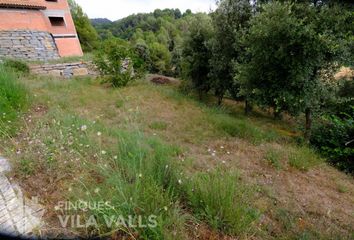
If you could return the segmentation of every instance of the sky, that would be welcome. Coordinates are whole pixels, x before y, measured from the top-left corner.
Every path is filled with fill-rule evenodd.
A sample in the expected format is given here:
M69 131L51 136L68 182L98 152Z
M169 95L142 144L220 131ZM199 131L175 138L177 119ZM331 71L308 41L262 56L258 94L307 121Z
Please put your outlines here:
M146 13L151 12L158 8L160 9L171 8L179 8L183 13L186 9L190 9L194 12L208 12L212 9L215 9L215 0L75 0L83 9L86 14L91 18L107 18L113 21L123 18L130 15L134 13Z

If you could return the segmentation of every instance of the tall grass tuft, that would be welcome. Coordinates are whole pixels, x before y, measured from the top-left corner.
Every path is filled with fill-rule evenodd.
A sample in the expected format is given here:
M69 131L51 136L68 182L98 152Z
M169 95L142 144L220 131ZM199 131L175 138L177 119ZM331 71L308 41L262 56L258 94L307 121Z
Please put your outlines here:
M277 133L268 129L267 131L264 130L256 126L246 118L235 118L230 115L219 110L212 109L208 111L208 121L212 123L215 127L215 128L224 133L232 137L236 137L247 140L254 144L258 144L264 142L274 141L279 137Z
M299 146L301 147L295 146L297 147L290 148L288 154L288 161L289 165L293 167L303 171L307 171L311 168L323 163L324 161L315 151L310 148L306 146Z
M0 65L0 135L10 135L14 133L16 129L16 121L19 117L21 113L28 105L29 96L27 91L25 87L19 82L17 77L15 73L4 67L5 66Z
M139 239L184 239L185 232L184 230L185 224L188 214L183 213L181 205L179 201L177 188L178 182L178 167L172 160L179 151L177 148L168 146L153 138L147 138L138 132L127 132L110 129L106 134L116 141L116 147L111 149L104 161L98 163L90 166L92 172L95 171L104 179L102 183L90 186L86 186L91 194L92 201L109 200L114 208L98 209L94 209L92 212L97 218L100 224L99 235L103 236L112 232L120 233L129 236L133 236ZM115 218L123 215L126 221L132 215L134 226L117 225L107 226L106 222L107 218ZM93 194L95 188L100 188L100 194ZM156 225L152 224L150 217L156 218ZM138 223L140 217L142 222L145 227L140 227Z
M258 217L258 212L249 205L247 200L251 195L249 188L242 184L236 174L235 174L218 170L210 173L202 173L195 175L187 188L187 197L192 210L201 220L205 220L213 228L228 234L239 236L248 232L252 228L252 223L256 221Z

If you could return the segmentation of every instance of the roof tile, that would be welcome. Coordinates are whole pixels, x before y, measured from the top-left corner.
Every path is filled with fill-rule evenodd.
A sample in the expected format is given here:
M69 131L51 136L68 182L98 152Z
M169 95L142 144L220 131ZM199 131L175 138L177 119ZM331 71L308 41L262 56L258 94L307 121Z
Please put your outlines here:
M1 7L12 8L16 8L33 9L46 9L46 7L43 1L37 0L0 0L0 9Z

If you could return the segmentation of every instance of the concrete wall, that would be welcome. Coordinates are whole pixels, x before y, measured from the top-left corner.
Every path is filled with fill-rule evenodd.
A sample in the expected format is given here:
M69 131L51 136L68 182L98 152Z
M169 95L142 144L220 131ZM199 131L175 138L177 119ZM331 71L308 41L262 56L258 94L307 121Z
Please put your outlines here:
M35 74L44 75L49 75L59 77L69 78L77 76L96 76L98 75L98 71L97 71L95 66L90 62L76 62L72 63L66 63L52 64L30 65L30 69L31 73Z
M16 30L12 31L0 31L0 57L6 57L22 59L31 60L36 60L45 61L59 58L58 51L52 35L47 32L37 31Z

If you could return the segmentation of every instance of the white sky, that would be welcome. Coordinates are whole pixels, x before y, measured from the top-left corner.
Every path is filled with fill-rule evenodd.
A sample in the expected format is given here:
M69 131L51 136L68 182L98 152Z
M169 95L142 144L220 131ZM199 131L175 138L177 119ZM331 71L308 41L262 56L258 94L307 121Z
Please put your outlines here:
M209 12L210 9L215 9L215 0L75 0L83 9L86 14L91 18L107 18L111 20L117 20L125 17L134 13L144 13L151 12L157 8L161 9L170 8L179 8L183 13L186 9L190 9L194 12Z

